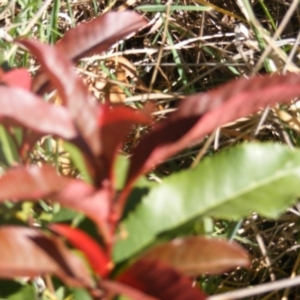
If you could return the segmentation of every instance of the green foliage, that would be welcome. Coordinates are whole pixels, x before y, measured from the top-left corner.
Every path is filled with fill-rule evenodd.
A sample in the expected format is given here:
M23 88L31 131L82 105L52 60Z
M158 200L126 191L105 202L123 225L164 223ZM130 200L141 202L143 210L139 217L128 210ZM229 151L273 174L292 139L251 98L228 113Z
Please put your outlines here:
M254 211L266 217L275 218L294 202L299 193L300 167L300 151L292 151L286 146L275 144L262 144L252 143L234 147L212 157L207 158L194 169L187 170L171 175L151 190L149 194L145 196L140 204L122 223L122 230L126 232L126 238L118 241L114 249L114 260L119 262L135 254L154 241L155 237L162 232L176 228L191 220L201 216L209 216L231 220L245 217Z
M33 286L28 284L24 286L23 286L19 289L11 289L9 293L7 294L7 298L0 298L2 300L19 300L34 299L36 296L36 292ZM8 283L6 283L8 287L9 286L11 287L13 286Z

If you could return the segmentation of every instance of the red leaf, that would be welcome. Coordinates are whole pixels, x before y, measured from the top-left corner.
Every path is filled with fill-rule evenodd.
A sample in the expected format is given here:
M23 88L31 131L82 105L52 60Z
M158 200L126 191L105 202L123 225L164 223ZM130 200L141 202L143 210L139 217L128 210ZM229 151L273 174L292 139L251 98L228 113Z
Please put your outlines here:
M161 261L171 266L184 274L191 276L195 276L207 273L214 274L220 274L232 268L240 266L241 267L247 267L250 265L250 261L245 250L236 243L219 239L215 239L197 236L198 237L178 238L173 241L162 244L150 250L142 256L142 259L149 260L156 260Z
M119 294L125 295L133 299L140 300L158 300L158 298L155 298L145 294L142 292L138 290L126 285L119 282L114 281L110 281L104 280L105 281L101 281L101 287L108 291L113 293L115 295L121 295Z
M100 157L100 161L103 161L101 180L109 178L110 182L114 180L113 175L113 166L114 160L122 142L126 136L133 125L138 123L142 123L146 124L151 121L150 116L142 112L138 112L128 108L124 106L110 107L107 105L101 105L99 111L99 118L98 116L102 146L102 149Z
M150 122L151 121L150 114L146 113L142 111L136 111L125 106L114 106L112 107L106 104L100 106L99 115L99 119L98 119L100 127L103 127L109 125L115 125L116 123L122 123L122 122L126 123L128 122L131 126L134 124L138 123L142 123L146 124ZM121 125L119 124L117 125L121 127Z
M52 105L44 102L42 99L25 90L13 87L0 86L0 104L1 108L0 113L0 118L1 122L10 125L20 125L42 134L52 134L67 139L71 139L77 136L76 130L72 122L72 120L66 108Z
M125 11L123 12L109 12L89 22L80 24L75 28L68 31L61 40L58 41L55 46L61 52L66 53L67 57L72 60L78 60L79 58L108 50L112 45L132 33L138 30L147 24L146 20L137 13L129 11Z
M31 277L43 275L49 273L57 276L67 284L77 286L92 286L92 280L89 275L86 268L81 260L65 247L60 239L53 237L47 237L37 230L23 227L11 226L0 227L0 277L5 278L12 278L22 276L27 276Z
M126 284L142 291L148 295L156 297L157 299L166 300L194 300L201 300L206 298L197 288L193 288L190 280L171 268L162 263L156 262L155 261L139 260L117 278L117 281Z
M72 65L68 59L74 59L85 54L97 51L102 51L108 49L112 44L125 37L130 33L146 25L146 21L139 15L133 12L110 12L90 22L81 25L74 29L69 31L61 41L54 47L44 45L32 40L20 40L19 42L28 48L37 57L53 84L57 89L64 102L68 107L82 136L91 149L93 154L97 156L101 149L99 138L99 130L97 126L97 107L92 103L90 94L80 78L75 74ZM43 84L46 80L41 80Z
M10 86L14 86L17 87L30 91L32 80L30 75L27 69L21 68L17 68L19 69L14 69L10 71L3 73L1 71L0 80L0 81Z
M61 40L58 41L55 46L60 53L64 53L69 60L77 61L80 58L91 54L100 53L107 50L115 43L124 38L129 34L134 32L141 28L147 24L146 20L135 12L125 11L123 12L108 12L100 16L89 22L80 24L75 28L68 31ZM47 84L48 78L44 73L40 73L34 78L33 89L34 91L39 92L45 87L47 91Z
M112 193L111 189L107 187L95 192L94 188L83 181L59 176L54 168L45 165L41 167L35 166L15 168L10 170L0 178L0 202L4 201L8 199L16 201L27 200L38 200L46 197L58 202L63 206L85 213L89 217L97 224L104 234L109 230L106 228L109 211L109 207L112 197Z
M48 227L55 232L67 238L75 247L83 252L86 256L96 273L102 277L107 277L110 271L112 265L110 260L101 247L90 237L84 232L78 229L69 226L64 224L52 224Z
M59 192L65 188L70 182L74 181L74 179L67 178L59 176L54 168L46 165L41 166L43 167L34 166L26 167L18 167L10 170L0 178L0 201L3 201L7 199L18 200L27 199L31 199L45 197Z
M73 181L57 194L52 196L51 199L58 202L62 205L70 208L84 213L88 217L95 222L99 229L102 233L106 241L110 240L110 235L108 226L110 207L113 197L113 191L108 187L104 187L96 191L92 187L81 181Z
M55 48L41 43L35 40L19 40L18 42L29 49L37 58L46 72L55 88L57 88L58 92L64 103L68 108L78 130L94 155L97 156L102 148L99 140L99 130L97 122L97 106L93 101L91 95L81 79L75 72L72 64L68 59L66 55Z
M132 158L127 182L130 184L142 173L146 172L157 164L200 139L204 137L221 126L227 123L256 112L261 109L279 102L289 102L292 98L300 96L300 78L299 74L294 74L280 75L276 74L272 76L259 76L248 79L242 78L230 82L206 93L201 93L189 96L182 100L177 111L166 120L158 125L155 130L143 138L134 151Z

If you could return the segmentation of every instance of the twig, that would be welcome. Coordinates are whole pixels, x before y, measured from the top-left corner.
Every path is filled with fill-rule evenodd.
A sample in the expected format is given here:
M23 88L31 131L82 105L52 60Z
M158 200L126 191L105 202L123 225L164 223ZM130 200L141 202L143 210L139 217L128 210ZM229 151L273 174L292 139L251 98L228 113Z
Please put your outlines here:
M265 293L270 292L276 290L284 289L290 287L297 286L295 285L300 285L300 276L298 276L294 278L285 279L263 284L253 287L246 288L242 289L213 296L207 298L207 300L229 300L240 299Z

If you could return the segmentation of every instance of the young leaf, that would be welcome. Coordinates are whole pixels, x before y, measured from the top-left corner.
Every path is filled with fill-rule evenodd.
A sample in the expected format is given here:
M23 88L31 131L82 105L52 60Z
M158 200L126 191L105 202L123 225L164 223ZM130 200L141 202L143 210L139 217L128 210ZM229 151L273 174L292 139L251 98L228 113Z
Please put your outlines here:
M93 220L104 234L108 231L106 227L109 211L109 205L112 198L112 191L109 187L105 187L97 191L91 186L80 180L69 178L59 176L54 168L45 165L41 167L35 166L15 168L10 170L0 178L0 202L7 200L19 201L28 199L37 201L41 198L49 198L60 203L61 205L84 213Z
M30 91L32 80L30 75L27 69L23 68L17 68L19 69L14 69L7 72L2 72L4 71L0 70L0 82L10 86L18 87L24 89L28 91Z
M109 258L100 246L90 237L84 232L78 229L69 226L64 224L50 224L49 227L51 230L67 238L69 242L73 244L76 248L82 251L86 256L96 273L102 277L106 277L109 273L112 266Z
M146 252L141 258L147 260L154 260L161 261L171 266L184 274L191 276L195 276L207 273L214 274L221 274L230 269L238 266L243 267L247 267L251 264L246 251L235 242L229 242L225 240L208 238L197 236L195 237L179 238L155 247Z
M91 96L81 80L74 72L72 65L68 59L75 59L85 54L96 51L102 51L107 49L115 42L142 27L146 22L141 16L133 12L110 12L88 23L83 24L75 29L69 31L63 39L54 47L44 45L32 40L20 40L19 43L27 47L38 59L43 67L47 72L52 83L57 89L62 99L70 110L71 114L74 119L79 131L95 156L99 154L101 148L101 144L99 140L99 129L97 125L97 107L91 102Z
M33 198L39 198L51 195L59 192L62 190L70 183L75 180L69 178L61 177L58 175L55 169L47 165L43 165L42 167L35 166L25 167L19 167L11 169L0 178L0 200L14 199L15 200Z
M98 108L98 123L101 148L99 155L95 157L91 155L81 155L81 160L80 164L76 163L77 165L82 167L82 163L86 167L84 170L86 174L88 170L93 179L95 186L100 187L107 180L112 183L112 186L115 186L116 176L114 176L113 167L116 156L124 139L129 132L133 125L140 123L146 124L151 121L150 115L145 111L136 111L127 107L121 106L115 106L111 107L105 103ZM69 147L74 152L74 149Z
M292 73L285 75L275 74L271 76L267 75L254 77L249 79L241 78L230 82L206 93L200 93L189 96L182 100L177 111L164 122L157 126L155 130L143 138L134 151L132 158L127 182L130 184L133 181L142 173L146 172L155 165L210 133L219 127L227 123L256 112L261 109L269 105L273 105L280 102L286 102L300 95L300 74Z
M165 178L162 184L155 186L143 200L134 212L129 215L122 225L122 230L127 232L127 238L119 241L114 248L114 261L119 262L145 247L154 240L155 236L161 232L175 228L197 217L206 215L224 219L237 219L247 216L251 211L255 211L263 216L275 218L294 202L296 197L300 195L299 185L300 175L300 150L291 151L288 147L278 144L264 144L255 143L238 146L206 159L195 168L183 171Z
M194 300L202 300L206 299L205 295L200 292L197 288L193 288L190 280L173 269L162 263L153 261L139 260L122 273L116 280L120 282L140 290L146 294L161 300L180 300L185 299Z
M28 48L37 58L49 76L50 80L57 90L63 102L68 108L78 130L86 143L89 147L91 152L96 156L98 155L101 149L101 144L99 140L99 127L97 123L97 106L93 101L91 95L81 79L75 72L72 64L68 59L65 54L59 51L55 48L41 43L35 40L24 39L17 41L22 45Z
M22 276L32 277L47 274L53 274L57 276L66 283L75 286L92 286L92 281L87 270L82 261L68 250L59 238L51 237L47 237L36 229L13 226L0 227L0 240L1 244L0 251L0 278L12 278Z
M110 209L110 205L113 198L113 190L109 187L104 187L100 189L95 191L92 187L81 181L74 181L69 184L60 192L52 196L51 199L58 202L62 205L69 208L82 212L88 217L95 222L99 229L103 233L104 237L108 239L110 238L108 226L108 222Z
M36 96L31 93L19 88L3 86L0 86L0 104L1 108L0 113L0 119L2 124L11 125L19 125L27 128L39 133L46 134L52 134L67 139L71 139L76 137L77 133L71 118L66 108L52 105L44 102L42 99Z
M126 107L122 106L109 107L109 105L103 105L99 107L99 114L98 119L100 130L102 147L100 159L104 164L102 167L102 179L110 179L111 181L115 181L115 178L113 176L113 166L117 153L119 149L120 145L126 136L133 125L140 123L146 124L151 121L150 117L142 112L137 112L133 110Z
M82 57L102 52L107 50L115 43L141 28L147 24L146 20L140 15L134 12L128 11L124 11L122 12L108 12L93 20L79 25L75 28L68 31L61 40L58 41L55 46L59 51L65 53L70 60L77 60Z
M141 122L145 123L149 122L149 117L141 113L139 114L125 107L116 107L111 109L106 105L98 107L91 102L90 95L82 80L75 74L71 62L55 48L41 44L36 41L30 40L23 40L19 42L28 47L39 59L43 67L45 67L52 81L57 88L69 109L75 124L90 149L89 156L94 163L97 174L95 176L96 180L96 184L101 184L104 179L112 179L111 171L114 158L120 144L132 125ZM57 61L58 65L53 69L53 61Z
M108 12L100 16L89 22L83 23L74 28L69 30L63 37L63 38L56 43L55 47L60 53L64 53L69 60L76 61L82 57L93 54L100 53L109 49L113 44L126 37L130 34L145 26L147 23L145 19L137 13L128 11L122 12ZM33 85L33 90L36 92L40 92L47 87L48 77L45 73L40 73L34 78Z

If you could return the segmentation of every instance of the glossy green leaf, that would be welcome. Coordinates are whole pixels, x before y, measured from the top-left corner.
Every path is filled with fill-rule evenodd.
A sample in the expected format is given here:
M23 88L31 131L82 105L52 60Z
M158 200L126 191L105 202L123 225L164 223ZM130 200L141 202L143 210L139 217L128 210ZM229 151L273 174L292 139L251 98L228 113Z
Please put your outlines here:
M148 195L144 197L137 209L126 218L121 227L125 237L116 244L114 251L114 258L117 263L141 250L154 240L157 234L177 227L197 217L207 215L219 218L238 219L247 215L253 210L266 217L275 218L287 208L300 194L299 182L300 178L300 151L292 151L286 146L278 144L264 144L255 143L238 146L206 159L194 169L186 170L170 176L161 184L152 189Z

